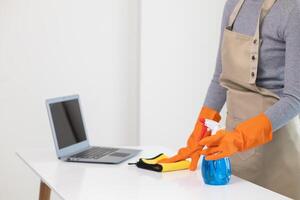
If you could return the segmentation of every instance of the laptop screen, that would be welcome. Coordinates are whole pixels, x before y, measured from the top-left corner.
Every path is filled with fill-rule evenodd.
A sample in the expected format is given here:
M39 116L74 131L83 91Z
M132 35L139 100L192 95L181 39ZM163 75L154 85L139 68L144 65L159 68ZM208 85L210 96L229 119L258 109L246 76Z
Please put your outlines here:
M52 117L53 124L55 131L56 136L59 149L61 149L86 140L86 135L85 131L82 117L79 104L78 99L74 99L66 101L49 104Z

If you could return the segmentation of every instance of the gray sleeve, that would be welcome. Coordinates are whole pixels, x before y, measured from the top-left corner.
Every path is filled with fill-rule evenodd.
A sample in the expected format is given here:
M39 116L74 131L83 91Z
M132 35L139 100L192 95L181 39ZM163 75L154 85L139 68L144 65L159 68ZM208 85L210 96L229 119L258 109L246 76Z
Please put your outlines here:
M221 55L221 48L223 36L223 31L226 26L228 22L229 16L236 2L235 0L228 0L225 5L223 13L221 28L221 33L218 52L217 57L215 69L213 76L206 94L206 97L204 102L204 106L211 108L219 112L220 112L226 100L226 89L221 86L219 80L220 75L222 70Z
M300 112L300 10L298 5L290 12L284 31L284 36L286 44L285 61L285 66L284 87L283 94L278 102L269 108L265 113L269 118L271 120L274 131L280 128L288 123L292 119L297 116Z

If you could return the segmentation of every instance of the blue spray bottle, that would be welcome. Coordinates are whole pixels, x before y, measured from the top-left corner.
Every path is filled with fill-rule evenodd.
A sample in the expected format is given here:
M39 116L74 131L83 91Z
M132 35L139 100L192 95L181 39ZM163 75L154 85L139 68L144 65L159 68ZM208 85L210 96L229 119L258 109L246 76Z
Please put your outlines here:
M203 156L201 170L203 179L205 183L205 184L212 185L225 185L229 183L231 176L231 168L230 159L228 158L221 158L223 159L209 161L205 159L205 156ZM219 125L217 122L210 120L205 120L205 129L209 128L211 130L212 134L215 134L219 129Z

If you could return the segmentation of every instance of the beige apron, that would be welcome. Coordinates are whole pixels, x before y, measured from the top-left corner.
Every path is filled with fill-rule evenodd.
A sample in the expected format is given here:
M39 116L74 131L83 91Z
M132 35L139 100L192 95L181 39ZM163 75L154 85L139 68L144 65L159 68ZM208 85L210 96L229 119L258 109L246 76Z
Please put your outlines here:
M238 33L233 31L233 26L237 16L245 0L240 0L237 4L229 20L229 25L225 28L224 33L222 47L222 73L220 78L220 82L223 87L227 88L227 108L226 129L231 130L239 123L259 114L278 101L279 97L267 89L256 86L256 80L258 64L259 52L262 41L260 37L260 30L263 19L269 12L276 0L265 0L262 6L257 25L255 36L250 36ZM233 174L269 189L295 199L300 199L300 140L299 119L295 118L287 125L273 133L273 140L267 144L236 155L231 157Z

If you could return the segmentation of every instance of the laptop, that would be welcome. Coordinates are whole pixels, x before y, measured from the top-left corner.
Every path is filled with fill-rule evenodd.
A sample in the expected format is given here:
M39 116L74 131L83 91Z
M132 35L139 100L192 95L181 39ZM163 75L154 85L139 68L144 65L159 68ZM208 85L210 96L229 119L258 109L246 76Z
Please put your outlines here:
M60 97L46 100L46 104L51 128L55 145L55 147L58 159L66 161L75 162L100 163L115 164L120 163L134 156L140 152L140 150L120 148L110 147L105 147L91 146L89 142L85 127L85 124L82 115L80 106L79 95L71 95L73 96Z

